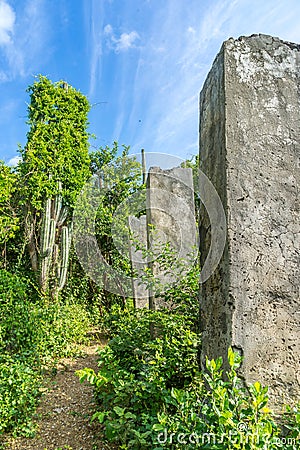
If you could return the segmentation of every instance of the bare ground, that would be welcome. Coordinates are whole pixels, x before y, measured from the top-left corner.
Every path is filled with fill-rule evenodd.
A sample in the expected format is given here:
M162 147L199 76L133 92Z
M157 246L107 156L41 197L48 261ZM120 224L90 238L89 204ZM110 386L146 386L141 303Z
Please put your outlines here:
M57 374L48 381L46 391L37 410L37 431L34 438L6 438L4 445L8 450L111 450L115 448L111 444L107 444L103 436L103 431L100 424L90 422L91 415L95 410L95 405L93 401L93 387L88 383L80 383L75 371L87 367L97 370L97 347L106 345L104 341L91 344L83 348L83 357L72 359L70 358L62 360L58 367Z

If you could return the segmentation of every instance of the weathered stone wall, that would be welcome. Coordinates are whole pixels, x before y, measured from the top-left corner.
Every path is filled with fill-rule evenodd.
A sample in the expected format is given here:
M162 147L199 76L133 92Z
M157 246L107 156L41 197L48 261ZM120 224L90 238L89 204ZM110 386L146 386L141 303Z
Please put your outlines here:
M135 277L132 281L132 285L134 304L135 308L149 308L149 292L147 286L142 282L142 278L145 274L145 269L147 266L147 256L146 258L143 251L147 249L147 231L146 214L138 218L134 216L129 216L129 228L132 234L132 238L129 243L129 251L132 268L135 274Z
M202 287L202 297L201 302L203 338L202 358L222 356L226 359L227 349L230 344L244 356L241 374L247 383L257 380L269 385L273 404L300 399L300 301L299 297L300 263L299 171L300 145L300 46L262 35L226 40L215 61L200 95L200 152L201 168L214 184L222 200L227 217L227 245L219 268ZM200 230L200 251L203 260L207 254L210 242L208 217L203 212Z
M148 248L152 250L153 254L153 260L150 265L156 278L165 286L176 281L176 277L180 276L180 269L179 260L185 260L187 269L194 260L197 252L197 233L195 217L194 195L192 169L179 167L167 170L163 170L157 167L152 167L149 171L147 179L147 198L146 202L147 212L148 236ZM171 273L166 274L159 266L157 258L166 242L171 243L171 247L175 253ZM150 307L156 309L167 305L160 299L155 299L150 294Z

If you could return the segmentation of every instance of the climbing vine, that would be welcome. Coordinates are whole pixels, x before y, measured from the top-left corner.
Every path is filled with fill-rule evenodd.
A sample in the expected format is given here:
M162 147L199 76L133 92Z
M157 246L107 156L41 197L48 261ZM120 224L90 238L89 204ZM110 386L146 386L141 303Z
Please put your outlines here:
M84 95L63 81L53 83L45 76L39 76L32 86L27 89L30 94L30 103L28 107L28 122L30 126L25 147L21 151L22 159L20 170L23 191L22 195L25 217L25 231L32 268L36 274L40 290L44 293L51 292L52 296L62 289L66 279L69 252L71 240L71 212L77 196L85 181L90 176L88 149L87 115L90 107L88 101Z

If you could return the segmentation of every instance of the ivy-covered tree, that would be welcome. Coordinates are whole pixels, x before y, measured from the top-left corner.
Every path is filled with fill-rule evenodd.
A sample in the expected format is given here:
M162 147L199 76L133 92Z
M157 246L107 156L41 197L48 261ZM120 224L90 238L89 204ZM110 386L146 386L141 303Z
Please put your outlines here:
M54 83L44 76L39 76L37 80L27 89L30 94L30 103L28 107L28 123L30 127L27 137L27 143L21 151L22 160L19 167L22 183L23 191L22 195L25 215L25 234L32 268L36 275L41 292L56 295L65 285L71 239L71 213L78 194L90 174L90 161L88 153L88 147L87 116L90 106L86 97L81 93L63 81Z

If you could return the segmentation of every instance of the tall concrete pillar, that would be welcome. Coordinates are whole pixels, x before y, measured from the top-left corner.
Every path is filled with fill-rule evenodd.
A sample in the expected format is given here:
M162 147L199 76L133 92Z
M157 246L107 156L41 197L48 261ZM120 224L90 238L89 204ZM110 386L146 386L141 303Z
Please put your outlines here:
M156 280L160 282L163 290L169 285L174 282L180 277L181 269L188 270L195 260L198 251L197 244L197 233L195 217L194 196L192 169L178 167L167 170L163 170L158 167L152 167L149 171L147 179L147 195L146 199L147 213L148 239L148 248L152 250L152 261L149 262ZM159 261L159 256L162 252L163 246L168 243L174 254L167 274ZM156 298L156 300L150 292L150 307L156 309L169 306L161 298Z
M200 95L200 151L201 169L210 179L219 193L227 216L227 244L222 260L214 274L202 287L201 307L203 336L202 358L222 356L226 359L227 349L230 345L245 357L240 372L247 384L256 380L270 386L271 401L274 405L299 399L300 393L300 300L299 296L300 276L300 229L299 200L300 177L300 45L288 43L264 34L225 41L215 60ZM210 245L209 224L207 216L203 210L200 231L200 252L203 261L206 257Z
M129 226L132 236L129 245L129 251L131 264L132 268L135 273L135 277L132 281L133 299L135 308L149 308L149 292L146 284L142 282L143 276L145 276L145 269L148 263L147 258L144 254L143 250L147 250L147 231L146 214L138 218L134 216L129 216Z

